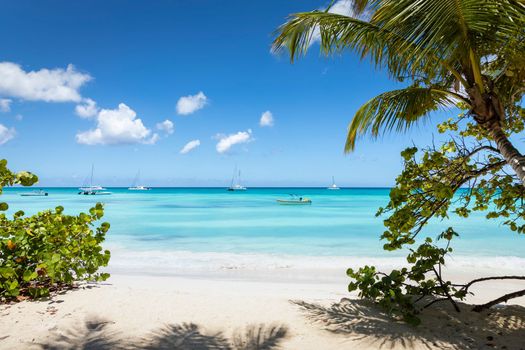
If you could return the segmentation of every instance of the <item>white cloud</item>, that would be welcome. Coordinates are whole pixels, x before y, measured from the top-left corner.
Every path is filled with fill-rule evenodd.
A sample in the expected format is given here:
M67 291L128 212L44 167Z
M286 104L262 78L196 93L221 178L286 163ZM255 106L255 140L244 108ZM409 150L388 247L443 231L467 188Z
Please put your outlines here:
M90 75L78 72L73 65L68 65L66 69L59 68L51 69L41 69L37 71L31 71L27 72L22 69L20 65L10 62L0 62L0 95L18 98L25 100L52 102L81 102L81 96L78 91L85 83L92 79Z
M330 14L331 13L348 16L354 16L353 5L353 0L337 0L329 10Z
M179 98L176 106L176 110L178 114L183 115L188 115L193 113L201 109L206 105L208 100L208 99L202 91L195 95L190 95Z
M154 144L159 138L158 134L152 134L152 131L144 126L142 120L136 117L136 112L123 103L119 103L118 109L101 109L97 116L97 128L76 134L77 142L81 144L94 145L137 144L135 143L150 144Z
M219 141L216 146L217 153L222 153L227 152L230 148L236 144L246 143L252 141L253 139L251 135L253 130L249 129L246 131L240 131L234 134L226 135L217 135Z
M12 101L11 99L0 99L0 111L3 112L10 112L10 105Z
M19 114L17 114L16 116L15 114L15 118L18 122L19 121L23 120L23 115Z
M262 127L270 127L274 125L274 123L273 114L269 111L265 111L261 116L259 124Z
M193 140L189 142L181 149L180 154L186 154L188 153L195 148L201 145L200 140Z
M338 0L332 5L328 11L330 13L342 15L352 17L357 17L353 10L353 0ZM313 33L311 38L310 45L321 40L320 30L316 28Z
M77 105L75 109L76 114L81 117L84 118L89 118L97 115L97 114L99 110L95 101L91 99L87 98L82 101L82 104Z
M15 137L16 132L14 128L8 128L5 126L1 124L0 125L0 145L2 145L6 143Z
M166 120L160 123L157 123L156 126L157 129L163 131L168 134L173 134L174 130L174 123L171 121L167 119Z

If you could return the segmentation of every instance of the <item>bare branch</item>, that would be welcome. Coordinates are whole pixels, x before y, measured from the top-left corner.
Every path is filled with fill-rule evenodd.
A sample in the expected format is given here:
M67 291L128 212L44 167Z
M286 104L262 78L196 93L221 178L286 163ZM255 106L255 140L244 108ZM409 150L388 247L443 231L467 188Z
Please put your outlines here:
M523 296L525 296L525 289L511 293L506 294L496 299L484 304L478 305L475 306L472 310L472 311L476 312L480 312L493 306L503 302L506 302L511 299Z

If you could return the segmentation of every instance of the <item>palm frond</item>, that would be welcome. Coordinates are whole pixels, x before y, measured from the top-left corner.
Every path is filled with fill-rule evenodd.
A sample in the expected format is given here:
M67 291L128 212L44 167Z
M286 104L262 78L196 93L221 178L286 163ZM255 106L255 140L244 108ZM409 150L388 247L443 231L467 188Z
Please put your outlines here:
M525 25L525 7L517 1L510 0L383 0L374 13L370 22L386 30L393 31L417 47L419 53L423 56L428 56L428 52L433 52L447 62L460 61L462 69L470 85L477 84L483 91L483 82L479 68L479 58L488 43L502 45L506 44L510 38L522 33Z
M352 7L355 14L363 14L369 5L369 4L373 2L370 0L353 0Z
M351 152L355 147L356 138L364 134L369 133L375 138L382 132L394 130L402 133L431 112L441 108L451 108L457 105L458 102L464 102L468 104L468 101L461 96L450 91L436 88L422 87L408 87L408 88L386 92L370 100L361 107L355 114L348 128L348 133L345 148L345 152Z
M304 13L297 13L286 23L277 30L278 35L273 43L273 50L277 52L287 48L292 61L306 53L315 39L319 39L321 51L328 55L348 49L356 52L363 58L369 56L377 68L387 67L390 74L395 77L402 75L415 75L423 71L426 75L449 70L442 65L442 61L431 52L426 56L422 55L415 46L404 38L392 31L386 30L372 23L343 15L319 11L313 11Z
M474 82L482 84L479 72L479 60L488 42L504 43L518 34L522 35L525 24L525 6L518 0L364 0L353 3L357 6L368 6L374 12L368 21L323 11L315 11L295 14L277 30L277 35L273 43L274 52L287 48L292 61L306 53L314 41L319 40L322 53L328 55L348 49L357 53L362 57L369 56L377 68L387 68L391 76L396 77L400 75L427 75L431 78L451 72L465 87L470 87ZM461 71L456 70L459 63Z

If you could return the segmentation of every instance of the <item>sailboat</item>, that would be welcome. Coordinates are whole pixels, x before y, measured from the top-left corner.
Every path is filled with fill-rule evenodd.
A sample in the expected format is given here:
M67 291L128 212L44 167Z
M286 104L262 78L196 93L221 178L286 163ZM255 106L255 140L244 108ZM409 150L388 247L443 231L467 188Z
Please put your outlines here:
M332 175L332 185L331 185L326 189L331 190L338 190L340 189L335 183L334 177Z
M106 190L106 189L102 187L97 185L93 185L94 165L92 164L91 174L90 181L90 185L88 186L84 186L79 188L80 191L77 193L80 195L109 195L112 193L104 190Z
M140 182L140 170L139 170L131 186L131 187L128 188L128 190L140 191L151 190L151 188L150 187L146 187L142 185L138 185Z
M241 173L240 169L237 173L237 169L235 168L231 183L230 187L226 190L231 191L243 191L247 190L247 188L241 185Z

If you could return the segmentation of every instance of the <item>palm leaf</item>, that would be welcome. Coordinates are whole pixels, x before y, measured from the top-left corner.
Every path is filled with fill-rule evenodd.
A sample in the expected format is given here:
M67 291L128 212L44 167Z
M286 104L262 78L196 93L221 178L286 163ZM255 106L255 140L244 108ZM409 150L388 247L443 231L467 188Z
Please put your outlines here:
M426 74L433 74L450 70L439 57L430 52L425 55L418 51L418 48L404 38L392 31L386 30L374 24L359 19L333 13L317 11L302 13L297 13L286 23L278 29L278 35L273 43L273 50L277 52L287 48L292 62L298 57L304 55L309 49L316 34L320 35L320 46L323 53L328 55L348 49L355 51L363 58L369 56L377 68L387 67L390 74L395 77L402 75L416 75L422 72Z
M370 100L361 107L354 116L348 128L348 133L345 148L345 152L350 152L355 148L355 144L357 137L366 133L370 133L373 137L377 137L381 132L394 130L398 132L404 131L420 120L431 112L441 108L451 108L457 105L458 101L469 103L463 97L453 92L436 88L420 87L410 87L408 88L386 92Z
M400 75L425 75L431 78L441 76L450 72L466 87L470 87L476 82L482 89L482 80L479 68L479 59L488 43L504 43L518 34L522 34L525 26L525 7L517 0L363 0L358 6L367 6L375 11L369 21L323 11L315 11L295 14L283 25L278 29L273 45L274 52L287 48L292 61L307 52L313 40L320 36L321 51L327 55L349 49L357 53L362 57L369 56L377 68L387 67L391 76L396 77Z
M482 92L484 88L480 68L479 59L482 52L487 43L502 45L506 44L508 40L523 32L525 24L525 7L518 2L510 0L397 0L384 0L371 18L371 22L387 30L394 30L398 34L417 47L419 52L423 56L428 56L428 52L434 52L444 60L448 62L459 61L468 82L467 87L476 83Z

